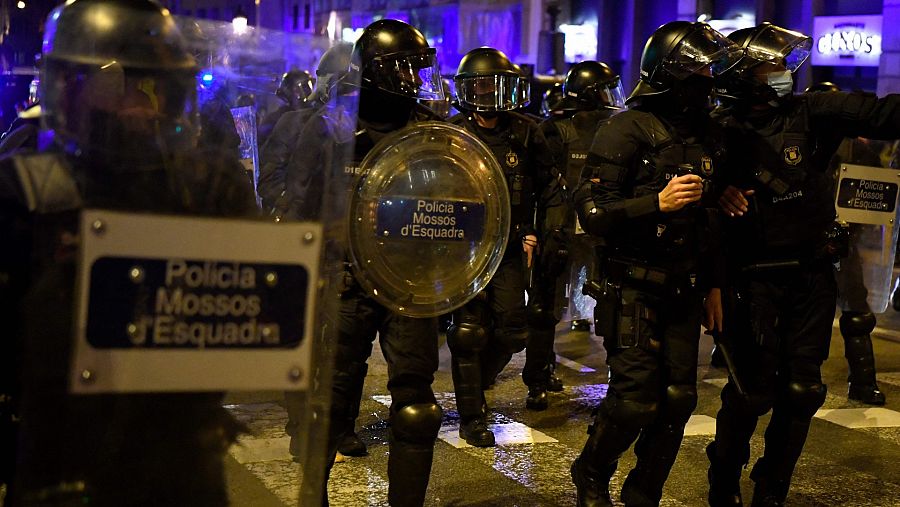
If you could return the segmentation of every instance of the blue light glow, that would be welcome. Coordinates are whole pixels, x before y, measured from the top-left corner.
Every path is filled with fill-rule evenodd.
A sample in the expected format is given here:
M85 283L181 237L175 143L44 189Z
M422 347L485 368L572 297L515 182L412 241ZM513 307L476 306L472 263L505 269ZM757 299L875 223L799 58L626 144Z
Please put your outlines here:
M202 74L201 79L204 83L211 83L214 79L214 77L212 73L207 72Z

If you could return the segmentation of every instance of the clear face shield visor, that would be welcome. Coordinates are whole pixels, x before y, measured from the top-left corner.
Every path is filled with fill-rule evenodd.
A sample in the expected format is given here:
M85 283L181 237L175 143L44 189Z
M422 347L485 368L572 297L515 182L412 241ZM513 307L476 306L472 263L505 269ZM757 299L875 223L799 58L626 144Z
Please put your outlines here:
M430 48L426 52L407 55L391 55L374 58L370 66L373 75L378 76L378 86L382 89L421 100L444 100L444 94L441 82L440 68L436 56L436 49Z
M518 74L509 73L482 76L460 77L455 80L458 101L464 107L476 111L510 111L526 105L530 99L530 83Z
M760 62L768 62L776 65L783 62L787 71L793 73L806 61L810 54L812 46L811 38L801 33L770 25L766 30L761 31L749 44L745 50L747 56Z
M626 95L620 79L616 79L614 82L603 85L598 85L595 90L595 92L603 107L614 109L621 109L625 107L625 103Z
M683 38L678 45L666 58L663 63L665 70L678 80L683 80L689 76L703 71L708 67L713 77L719 75L732 67L738 60L741 55L741 50L734 42L728 39L707 25L700 29L696 30Z
M115 151L139 144L149 149L156 149L162 152L189 149L195 145L200 130L196 89L197 83L194 70L155 72L126 69L114 62L99 67L90 65L70 65L47 61L41 83L45 127L56 131L57 135L76 141L84 148L106 151Z

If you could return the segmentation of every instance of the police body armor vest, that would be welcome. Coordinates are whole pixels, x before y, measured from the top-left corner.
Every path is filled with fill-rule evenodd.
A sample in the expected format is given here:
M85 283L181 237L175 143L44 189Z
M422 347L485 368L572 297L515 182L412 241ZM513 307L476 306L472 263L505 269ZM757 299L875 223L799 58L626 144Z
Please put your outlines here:
M497 159L503 169L510 198L511 213L510 232L510 244L518 243L521 232L531 227L534 223L535 203L535 187L534 174L536 161L530 155L529 144L537 129L536 124L526 116L513 112L507 112L508 124L501 130L495 130L489 135L484 135L485 130L478 127L472 114L460 114L449 121L462 127L476 135L480 140L486 144Z
M792 104L782 123L777 123L770 131L754 132L742 137L751 151L747 160L753 160L756 166L750 168L757 192L750 200L751 210L745 223L733 232L754 239L750 243L754 248L749 252L744 252L751 260L768 259L807 258L813 256L825 240L825 229L835 218L833 182L827 170L831 153L820 153L810 130L808 106L802 98Z
M559 132L565 151L564 177L570 189L574 188L579 183L598 124L612 116L613 111L609 110L578 111L574 116L553 122ZM574 232L575 228L576 214L570 202L566 204L566 216L564 221L566 230Z
M702 143L687 143L679 137L674 128L668 126L652 114L647 116L647 122L642 126L650 143L650 149L637 158L637 174L644 175L633 190L634 198L661 192L672 178L687 174L695 174L706 180L711 179L724 158L723 141L717 129L712 130L702 139ZM694 269L700 254L706 251L709 245L709 226L708 213L701 200L673 213L659 213L627 232L623 251L653 264L681 271Z

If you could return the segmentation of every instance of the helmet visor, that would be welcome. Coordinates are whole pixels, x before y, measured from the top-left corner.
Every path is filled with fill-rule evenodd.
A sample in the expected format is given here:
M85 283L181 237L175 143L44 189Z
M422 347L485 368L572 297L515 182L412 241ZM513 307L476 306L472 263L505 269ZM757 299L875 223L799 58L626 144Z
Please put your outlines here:
M435 49L429 48L425 53L420 52L406 55L396 54L374 58L371 64L372 74L378 77L378 86L387 91L423 100L443 100L444 94L441 82L440 68L437 59Z
M770 62L776 64L783 62L787 70L794 72L806 61L810 54L812 43L811 38L801 33L770 25L753 39L746 48L746 55L761 62Z
M704 23L700 28L685 36L663 62L665 70L677 79L681 80L704 69L709 68L713 76L720 74L733 66L737 61L741 53L739 47L733 42Z
M603 107L615 109L621 109L625 107L625 93L620 79L616 79L614 82L602 87L598 90L600 99Z
M525 105L529 101L530 87L529 82L517 74L498 74L456 78L457 99L462 107L476 111L509 111Z

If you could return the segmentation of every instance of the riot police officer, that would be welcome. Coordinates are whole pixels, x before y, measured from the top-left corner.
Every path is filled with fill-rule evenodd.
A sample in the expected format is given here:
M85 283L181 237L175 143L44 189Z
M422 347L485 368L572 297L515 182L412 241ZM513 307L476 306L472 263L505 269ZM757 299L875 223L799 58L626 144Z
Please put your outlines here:
M313 90L314 80L307 71L294 69L283 75L276 91L276 96L285 103L273 112L267 114L260 122L258 129L258 146L263 146L267 141L279 119L286 113L309 107L308 99Z
M3 448L3 461L15 459L15 478L5 500L7 505L225 505L228 501L222 459L240 427L221 405L222 393L162 393L75 395L68 392L73 330L79 211L88 207L145 212L218 215L251 214L256 206L232 159L209 153L196 157L190 150L196 145L195 66L169 13L154 1L75 0L57 8L46 21L42 75L43 126L52 132L52 148L39 154L11 157L0 162L0 294L2 318L9 331L0 342L4 402L12 401L17 412L12 422L19 425L18 451Z
M837 276L839 302L842 309L839 323L849 370L848 383L848 398L872 405L884 405L886 401L884 393L880 390L876 380L875 360L872 344L871 333L876 325L876 318L867 300L868 293L863 276L863 261L854 240L861 232L858 226L851 224L849 228L850 239L846 258L841 259ZM879 155L869 147L865 139L844 139L829 166L835 178L841 162L877 167L882 165ZM804 92L840 92L841 88L831 82L821 82L810 87Z
M458 107L465 112L449 120L474 134L488 146L503 166L510 195L511 217L510 237L502 262L487 287L474 299L453 314L453 323L447 332L447 342L452 356L452 373L460 422L459 436L471 445L481 447L494 446L494 434L488 429L486 407L483 390L492 384L514 354L525 348L528 332L525 305L525 266L530 263L537 239L534 226L537 193L548 184L554 163L546 147L546 140L534 121L514 110L527 101L525 83L518 70L502 52L494 48L482 47L469 51L461 60L454 80L457 92Z
M648 39L641 60L641 79L627 100L638 105L607 120L596 131L575 196L576 212L585 231L604 242L601 258L603 278L591 282L596 300L595 333L604 337L610 375L607 395L598 408L584 448L570 469L580 506L612 506L608 486L621 454L636 440L637 467L630 471L621 491L625 506L657 505L682 440L684 428L697 402L696 383L700 325L703 319L705 290L707 328L721 327L720 272L712 269L714 231L707 210L699 202L704 195L703 180L722 168L724 154L717 131L707 112L714 76L728 62L734 45L706 24L677 21L664 24Z
M569 117L574 114L578 110L571 101L564 101L563 83L555 83L543 93L540 111L542 118L549 119L557 116L564 117Z
M373 342L377 333L388 367L388 386L392 399L390 410L390 453L388 461L388 503L397 506L423 505L432 463L433 448L443 415L431 387L438 364L438 334L436 318L412 318L395 313L370 298L348 270L340 300L329 437L329 449L333 459L340 440L353 429ZM417 29L401 21L384 19L367 26L353 47L350 71L359 77L358 121L347 124L340 110L353 107L349 96L336 106L323 108L308 121L295 148L291 168L285 176L289 215L306 219L319 208L326 192L338 195L348 190L362 160L380 140L390 133L419 121L438 119L430 110L416 103L417 99L441 100L442 92L435 51ZM353 145L349 167L330 167L341 148ZM322 173L332 171L340 175L324 189Z
M730 290L739 296L725 324L735 348L736 373L741 380L745 396L740 395L732 379L723 389L715 439L708 449L711 505L742 505L739 483L742 467L750 460L750 441L759 417L772 409L772 415L765 433L765 451L749 475L755 482L752 506L783 505L815 411L825 402L826 390L819 368L828 355L836 298L836 287L833 269L835 247L827 237L835 216L832 178L827 165L844 137L895 138L900 136L900 96L891 95L879 100L876 96L835 92L792 95L793 73L806 59L812 45L810 37L766 23L732 33L729 37L744 51L737 64L718 78L717 93L730 112L728 123L729 157L733 160L719 204L731 218L727 220Z
M291 154L305 123L321 106L329 102L339 79L345 75L349 67L352 44L340 42L336 44L324 52L317 65L316 74L315 91L305 99L306 107L286 111L277 120L268 139L264 143L260 140L260 172L257 187L264 212L278 216L284 212L279 205L279 199L284 195L285 183L285 173L288 169Z
M577 269L591 264L593 246L579 233L576 237L577 228L575 211L567 199L545 207L540 215L539 228L542 244L537 264L537 276L540 280L531 291L528 308L530 331L523 377L530 389L526 404L527 408L542 409L547 406L546 391L551 390L552 374L555 358L553 342L561 308L567 297L565 293L570 267ZM557 161L564 165L564 178L566 182L578 182L597 126L624 107L624 94L619 76L605 64L593 60L575 64L569 71L563 85L564 97L555 104L556 108L576 111L574 115L551 117L540 126ZM571 288L573 293L582 291L579 286Z

